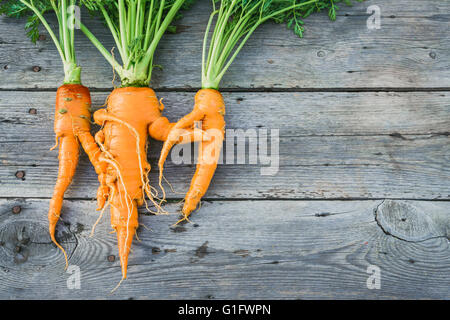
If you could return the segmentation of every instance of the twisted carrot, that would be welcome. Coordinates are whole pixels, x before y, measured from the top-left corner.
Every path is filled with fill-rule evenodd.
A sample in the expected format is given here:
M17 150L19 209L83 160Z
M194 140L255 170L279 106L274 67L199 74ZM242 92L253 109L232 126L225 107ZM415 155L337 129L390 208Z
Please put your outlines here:
M200 89L195 96L195 104L192 112L180 119L171 130L163 146L158 164L160 173L160 182L163 175L163 167L172 146L179 141L180 136L185 129L194 129L195 122L202 121L202 129L208 134L208 139L202 141L199 145L199 151L198 160L195 173L192 179L190 187L185 197L185 202L182 211L185 220L195 210L201 199L205 194L216 170L224 138L225 123L224 119L225 111L225 104L219 91L212 89Z

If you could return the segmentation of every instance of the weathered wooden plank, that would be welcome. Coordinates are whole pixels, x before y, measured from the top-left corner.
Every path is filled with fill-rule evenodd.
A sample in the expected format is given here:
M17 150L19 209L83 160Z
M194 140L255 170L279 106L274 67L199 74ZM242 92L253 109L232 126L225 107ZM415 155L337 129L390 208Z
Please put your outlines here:
M374 135L399 133L404 135L411 134L431 134L448 132L450 127L450 114L449 94L445 92L362 92L358 93L344 92L286 92L282 93L273 92L269 93L223 93L228 108L226 118L228 128L245 129L256 129L260 128L279 129L282 136L332 135ZM53 120L55 92L28 92L4 91L0 97L0 141L40 141L53 142ZM174 122L192 109L194 93L157 92L165 105L165 115ZM107 93L92 92L93 106L102 106L105 102Z
M448 166L449 136L409 136L401 138L389 136L343 136L299 137L289 136L280 138L279 161L279 171L274 175L262 175L261 168L269 166L262 164L249 164L248 158L245 164L229 164L227 159L218 169L206 197L211 198L317 198L383 198L448 199L450 195L450 175ZM33 197L50 197L57 174L57 151L47 151L51 143L31 143L1 142L0 160L2 164L0 168L0 194L4 197L16 197L25 195ZM68 190L67 197L90 198L95 196L98 185L97 177L86 156L82 156L74 182ZM193 171L193 164L175 164L169 161L166 166L166 176L177 191L187 190ZM150 147L149 157L152 167L156 168L161 143L156 143ZM159 175L154 169L150 175L151 181L157 181ZM24 172L25 178L17 177L18 170ZM179 198L180 194L169 193L170 197Z
M342 6L339 18L335 23L329 23L326 13L315 15L308 18L305 38L300 40L282 25L266 25L256 31L223 80L221 88L344 88L415 87L419 88L436 87L450 87L449 55L450 43L448 35L449 23L448 14L450 7L449 1L429 0L425 2L418 0L404 0L400 1L379 0L358 3L351 7ZM55 88L62 80L62 70L60 60L54 47L49 38L35 46L26 39L23 29L24 23L0 17L0 88ZM200 86L200 64L202 35L210 12L210 1L200 1L179 23L181 32L173 35L166 35L158 49L156 63L164 65L164 71L155 69L152 85L156 88L187 88ZM84 67L83 79L87 86L99 88L111 88L112 69L81 34L77 40L79 61ZM371 5L378 5L381 10L381 30L369 30L366 25L368 15L365 10ZM86 17L85 21L109 49L114 42L98 21Z
M287 198L383 198L449 198L448 147L449 109L447 93L439 92L417 92L413 93L226 93L225 98L228 105L227 122L229 128L256 129L280 129L280 172L275 176L260 176L260 165L225 165L220 167L207 196L211 198L235 197L242 198L280 197ZM52 120L54 94L33 92L5 92L0 99L0 182L0 196L19 196L50 197L57 173L57 153L48 150L54 143ZM94 172L84 155L81 160L75 180L68 193L68 197L89 198L94 197L97 181ZM167 93L160 93L166 105L166 113L173 121L189 111L194 93ZM175 166L168 164L167 176L179 192L187 189L192 173L192 166ZM152 141L149 157L154 168L161 144ZM105 101L106 93L93 93L95 104L100 105ZM25 180L17 179L15 175L20 169L26 172ZM269 113L261 108L262 103L272 106ZM152 182L157 179L156 171L151 173ZM35 108L37 113L30 113L30 108ZM169 195L177 198L181 195Z
M150 227L152 231L140 227L138 234L141 241L134 241L130 257L129 278L112 296L109 292L120 278L120 268L117 258L111 263L107 257L117 254L115 234L110 234L109 220L106 216L98 226L94 238L89 238L90 230L97 217L94 203L90 201L67 201L58 234L61 242L69 251L71 265L79 266L81 273L81 290L68 290L66 283L69 275L63 271L64 259L58 249L52 245L46 232L46 220L47 200L0 200L1 239L0 256L0 299L32 298L109 299L178 299L182 298L239 299L310 299L314 298L339 299L383 299L390 298L425 299L450 299L450 248L447 234L433 235L428 228L418 228L417 219L408 219L402 223L421 232L421 241L402 240L384 233L375 220L374 212L383 204L379 201L255 201L207 202L192 218L194 224L187 224L174 229L169 226L178 219L176 215L156 216L140 215L140 222ZM401 202L416 210L418 215L440 214L449 215L450 202ZM381 289L369 290L366 285L368 265L378 266L381 271ZM13 214L11 209L20 205L20 214ZM173 212L178 206L171 204L168 209ZM398 222L390 219L392 226Z
M240 199L271 199L275 198L292 199L376 199L385 198L426 199L449 199L450 191L448 172L441 168L409 165L393 162L384 166L378 165L358 165L346 164L330 166L323 165L315 166L280 166L278 173L274 176L261 176L259 166L231 165L219 166L212 183L205 197L211 199L235 198ZM57 174L57 167L39 166L1 166L0 171L1 183L0 192L2 197L51 197L53 187ZM79 198L90 199L95 197L98 183L93 169L81 166L66 194L67 198ZM195 168L191 165L182 166L166 165L165 176L171 183L177 193L171 193L169 188L165 186L167 197L174 199L180 199L187 191ZM149 176L155 186L158 180L157 170L153 170ZM21 180L15 176L22 172L26 175ZM156 169L156 163L152 162L152 166Z
M408 135L401 138L394 136L312 136L305 137L287 136L281 136L279 142L279 159L281 167L290 166L300 167L305 166L373 166L390 167L397 163L399 172L403 170L412 170L436 174L440 172L443 178L448 175L448 161L447 157L450 151L449 138L445 135L424 135L416 136ZM50 167L55 170L58 165L57 150L49 151L55 141L41 142L14 142L0 142L0 162L3 166L28 167ZM241 146L246 148L247 158L240 167L245 171L245 165L260 167L269 166L260 162L256 163L249 163L249 155L257 155L257 140L253 139L234 141L234 156L228 155L227 140L224 144L222 163L225 171L229 167L237 167L237 151ZM163 143L151 140L147 159L156 164ZM80 164L83 171L90 167L87 157L83 157ZM172 159L175 164L182 164L177 162L179 154L179 150L174 149L171 154ZM188 164L192 164L195 159L193 154ZM196 148L194 144L189 146L192 150ZM255 150L251 146L255 146Z

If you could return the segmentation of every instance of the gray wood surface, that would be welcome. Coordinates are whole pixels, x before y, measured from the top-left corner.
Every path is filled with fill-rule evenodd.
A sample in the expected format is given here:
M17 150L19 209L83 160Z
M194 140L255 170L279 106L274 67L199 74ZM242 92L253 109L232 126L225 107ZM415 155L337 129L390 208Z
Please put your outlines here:
M236 165L225 164L219 167L215 179L206 196L211 199L224 198L335 198L383 198L448 199L450 192L448 163L449 147L448 129L450 125L448 96L446 92L416 92L406 93L224 93L229 110L227 117L228 129L280 129L280 168L277 176L260 176L261 165ZM54 144L53 127L46 125L52 122L52 99L48 99L49 93L26 92L28 104L22 105L23 92L5 92L0 101L0 144L1 178L0 193L9 197L19 197L24 194L34 197L50 197L57 173L57 151L50 152L49 148ZM98 185L97 177L87 158L83 157L74 183L66 195L70 198L89 198L93 196ZM163 93L159 96L164 98L167 114L173 121L189 111L194 93ZM169 160L165 174L177 191L185 190L193 173L193 165L173 165ZM148 158L155 169L161 143L152 141ZM102 93L92 93L97 106L104 103L106 95ZM16 171L26 171L25 179L16 179ZM153 181L157 181L157 170L153 170L150 176ZM29 108L36 108L37 114L29 114ZM173 199L181 195L169 194ZM265 103L270 107L261 108Z
M68 290L63 256L51 242L47 233L47 209L57 171L57 152L48 150L54 142L53 117L55 90L62 78L59 58L48 37L33 46L23 33L24 21L0 18L0 299L38 298L103 299L315 299L450 299L450 145L449 141L450 117L449 0L371 0L348 7L342 6L336 23L329 23L326 14L313 16L307 19L305 38L300 40L282 25L266 25L256 32L224 78L222 85L227 106L227 129L280 129L280 170L275 176L261 176L261 165L220 165L201 207L192 216L192 222L175 228L171 225L179 218L180 200L188 187L194 166L167 164L166 176L179 194L173 194L167 186L169 215L153 216L141 209L138 239L134 241L129 263L129 279L112 295L108 294L121 278L115 235L110 233L109 215L105 214L92 239L88 234L99 214L95 210L96 177L84 153L64 204L62 221L58 226L58 238L69 252L71 265L78 266L81 272L81 290ZM195 90L199 85L201 39L210 9L210 1L201 0L179 23L179 33L166 36L159 47L155 63L164 65L164 70L156 70L152 85L164 102L166 116L173 121L190 111ZM84 65L83 83L91 88L95 109L103 104L112 86L112 70L81 35L77 41L80 63ZM377 4L381 9L381 30L368 30L366 8ZM381 289L368 289L366 284L371 264L381 269ZM85 21L109 48L113 43L99 22L86 17ZM152 141L148 156L153 168L150 179L157 181L156 162L162 143ZM22 179L15 176L18 170L26 173Z
M129 279L111 296L109 292L120 278L119 261L109 262L108 257L117 255L114 234L107 234L111 230L107 217L98 225L94 237L89 237L91 228L97 217L94 201L67 201L64 207L65 215L59 229L59 236L71 256L70 263L81 267L81 290L69 290L66 285L69 275L63 271L64 263L62 255L51 243L46 231L46 221L40 218L46 214L48 200L20 200L0 201L2 231L0 238L4 243L0 250L1 267L0 272L0 296L7 298L91 298L177 299L190 298L208 299L239 298L307 299L312 298L340 299L441 298L449 299L450 246L445 233L436 233L433 223L442 224L429 215L430 223L426 228L418 220L384 219L383 228L396 229L401 224L417 230L418 242L399 235L391 236L383 232L376 222L377 207L383 206L383 216L402 214L408 219L411 207L425 215L429 210L449 216L449 202L432 202L410 201L394 202L398 208L392 212L380 201L222 201L206 202L193 218L195 223L170 228L178 215L152 216L141 214L140 219L151 231L141 226L138 233L139 241L135 240L130 258ZM366 286L368 265L377 265L381 270L381 290L369 290ZM10 209L15 206L22 206L20 214L13 214ZM175 212L179 205L168 205L169 211ZM450 227L449 221L441 227Z
M266 92L227 92L223 93L227 108L226 114L227 128L239 129L278 128L281 136L369 136L397 134L412 135L448 134L450 127L450 119L448 115L450 111L450 95L448 91L440 92ZM4 91L0 96L0 142L11 141L32 142L39 141L54 143L53 127L47 124L53 123L55 92L28 92ZM195 92L163 92L156 93L165 106L165 114L171 121L175 121L192 109ZM92 92L93 109L99 108L104 104L108 93ZM31 114L29 109L35 109L37 114Z
M274 176L263 176L259 173L264 165L221 165L217 171L212 184L205 196L210 199L233 198L245 199L266 198L312 199L369 198L449 199L450 194L448 158L449 149L448 136L439 136L430 138L412 137L412 141L389 137L344 137L280 138L280 165L278 173ZM22 154L15 153L1 160L11 164L0 167L1 186L0 191L5 197L51 197L53 187L57 174L57 151L50 153L47 148L43 149L34 147L39 143L21 143ZM88 198L95 197L98 184L97 177L85 156L79 167L78 173L66 196L70 198ZM179 165L168 163L165 167L165 175L178 193L187 189L195 168L193 164ZM158 182L158 171L154 169L149 175L151 181ZM1 146L8 150L15 150L17 143L6 143ZM25 177L19 180L16 176L17 171L25 171ZM152 167L157 169L157 159L150 162ZM158 155L160 146L149 151ZM182 196L169 193L169 198L178 198Z

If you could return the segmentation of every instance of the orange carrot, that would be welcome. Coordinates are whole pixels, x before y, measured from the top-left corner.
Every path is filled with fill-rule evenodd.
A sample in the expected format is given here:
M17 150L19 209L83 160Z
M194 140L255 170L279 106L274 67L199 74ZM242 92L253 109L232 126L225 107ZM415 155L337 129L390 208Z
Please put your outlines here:
M111 206L111 224L117 235L123 280L127 275L128 256L133 237L138 226L138 220L137 207L146 204L145 194L157 209L156 214L162 209L155 200L156 196L149 184L148 174L151 168L147 160L147 134L158 140L165 140L170 129L175 125L160 115L163 107L159 102L153 90L145 87L125 87L115 89L108 98L107 108L98 110L94 114L94 121L103 127L96 135L96 139L102 150L99 160L107 165L104 171L106 177L102 179L100 189L107 189L108 200ZM191 141L189 137L184 141Z
M56 241L55 234L56 225L60 217L64 194L73 179L79 157L79 142L83 147L99 175L103 170L102 165L98 160L100 150L90 132L91 100L89 90L81 84L81 67L77 64L74 44L75 34L74 24L75 12L75 1L61 0L57 2L53 1L38 1L21 0L17 1L0 1L0 12L12 17L28 16L28 20L34 22L26 24L27 34L35 44L39 36L39 23L43 25L53 42L62 61L64 68L64 84L57 90L54 129L56 136L56 146L60 143L59 156L59 166L58 175L48 214L50 236L52 240L63 253L67 268L68 262L67 255L61 245ZM43 15L51 12L55 14L59 22L57 36Z
M164 141L175 124L169 122L167 118L161 116L163 105L159 103L153 90L149 88L154 62L154 53L161 38L185 2L185 0L161 1L129 1L119 0L114 7L102 1L85 2L90 10L97 12L103 17L114 39L118 54L121 56L122 66L116 59L89 30L81 21L80 29L111 65L121 81L121 88L115 89L108 98L106 109L97 110L94 115L94 121L103 127L96 135L95 140L101 149L100 162L105 166L99 175L100 187L97 195L99 208L106 208L106 200L111 207L111 224L117 235L122 272L122 280L127 277L128 257L132 240L138 226L138 206L145 204L148 211L152 212L147 205L146 195L157 210L153 213L162 213L156 189L150 185L148 177L150 166L147 161L147 136L149 135L155 139ZM192 130L175 143L193 141L196 136Z
M163 166L171 147L177 140L183 129L193 127L195 121L201 121L203 129L211 136L211 140L201 143L197 167L188 192L185 197L185 201L182 211L184 217L180 221L185 220L197 206L209 187L216 168L223 142L225 123L224 119L225 105L221 95L218 90L221 80L236 57L248 39L258 27L266 21L273 20L279 22L288 21L290 28L293 24L297 35L301 36L303 29L295 17L307 16L312 12L330 7L330 18L335 17L335 5L327 0L286 1L282 3L275 1L229 1L221 0L217 2L220 8L211 13L207 24L203 41L201 77L201 88L195 98L195 105L193 111L181 119L172 129L163 147L158 165L160 172L160 185L163 175ZM213 24L216 15L216 22ZM215 29L210 33L211 28Z
M172 146L180 140L180 135L187 129L194 129L195 122L201 121L203 130L207 133L209 137L207 141L203 140L199 145L200 150L195 174L194 175L188 192L185 197L185 202L182 211L185 220L194 211L207 190L215 172L223 143L225 124L224 118L225 112L225 104L219 91L212 89L200 89L195 96L195 104L193 111L178 121L172 129L168 137L163 146L158 164L160 173L160 184L163 174L163 167L166 159Z
M55 239L55 231L56 225L60 217L64 194L72 180L78 163L79 155L79 140L99 174L102 170L98 158L100 154L99 149L90 132L90 115L91 100L89 90L84 86L77 84L65 84L59 88L57 92L54 128L57 143L55 147L60 143L59 152L59 166L58 175L48 214L49 224L49 231L52 241L63 251L67 263L67 255L65 251Z
M153 89L141 87L126 87L115 89L108 98L107 108L98 110L94 114L94 121L103 127L96 135L96 139L102 150L99 160L107 166L102 170L105 175L104 179L100 179L101 184L99 190L108 190L102 194L108 195L108 200L111 206L111 226L117 233L119 252L122 270L122 279L127 278L128 257L132 241L138 226L138 214L137 207L146 204L145 194L157 209L156 214L162 210L155 200L156 196L149 184L148 174L151 168L147 160L147 134L157 140L165 140L174 123L169 123L168 119L162 116L163 105L159 102ZM185 142L195 141L193 131L189 131L187 136L182 137L174 143Z

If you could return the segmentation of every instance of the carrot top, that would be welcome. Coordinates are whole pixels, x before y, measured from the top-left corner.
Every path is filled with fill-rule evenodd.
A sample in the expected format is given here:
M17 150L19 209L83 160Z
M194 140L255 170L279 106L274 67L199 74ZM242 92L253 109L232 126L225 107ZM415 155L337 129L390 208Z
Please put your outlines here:
M213 0L213 11L208 22L203 43L202 68L202 88L218 89L221 80L233 61L248 39L258 26L269 20L272 20L278 23L287 23L288 27L293 29L298 36L302 37L304 31L302 18L309 16L312 12L318 12L325 9L328 13L331 20L335 20L337 7L335 3L342 1L340 0ZM215 16L217 16L216 23L208 44L209 32ZM346 4L350 4L350 0L343 0ZM216 2L220 4L216 10Z
M149 85L153 68L153 59L156 48L161 38L169 27L174 18L176 18L181 7L193 2L193 0L84 0L86 5L92 12L99 12L104 19L115 41L116 46L121 58L122 64L119 63L113 56L85 26L81 23L81 29L106 59L110 63L121 78L122 86L126 86L145 87Z
M77 64L74 45L75 33L75 15L76 5L82 3L83 0L8 0L0 1L0 14L4 14L11 17L18 17L27 16L28 20L26 26L27 34L35 44L39 36L39 32L38 28L41 22L46 29L54 43L63 62L65 76L64 80L64 84L81 84L81 69ZM58 22L58 37L45 19L44 14L54 11Z

